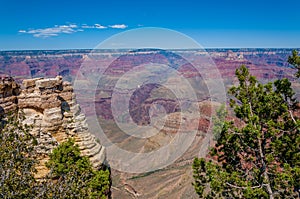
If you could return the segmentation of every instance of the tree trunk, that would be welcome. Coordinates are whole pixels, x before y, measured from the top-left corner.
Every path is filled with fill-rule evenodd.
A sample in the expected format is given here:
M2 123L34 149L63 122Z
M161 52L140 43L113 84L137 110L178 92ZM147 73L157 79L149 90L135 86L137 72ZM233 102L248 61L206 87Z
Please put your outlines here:
M270 184L269 177L267 173L267 168L265 168L265 170L263 172L264 179L266 180L266 184L264 184L266 187L270 197L270 199L274 199L273 194L273 192ZM262 148L262 142L260 137L259 140L259 150L262 167L263 166L267 167L266 166L264 160L264 154Z

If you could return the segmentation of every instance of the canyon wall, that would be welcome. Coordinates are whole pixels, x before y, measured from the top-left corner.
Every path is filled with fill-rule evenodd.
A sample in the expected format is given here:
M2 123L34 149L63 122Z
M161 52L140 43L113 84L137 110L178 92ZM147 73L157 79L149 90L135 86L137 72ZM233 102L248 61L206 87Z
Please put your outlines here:
M45 166L45 162L49 159L48 154L60 143L65 141L69 138L74 138L77 145L78 143L82 155L89 157L94 168L99 169L105 160L105 147L101 146L89 131L85 116L81 111L79 106L76 102L73 88L69 82L62 81L62 76L57 76L56 78L42 79L44 78L24 79L21 85L17 84L11 77L4 77L0 78L0 114L3 115L6 113L13 111L18 111L24 113L25 117L24 123L32 126L31 134L34 135L38 142L36 149L40 163L38 166L37 178L40 178L47 174L48 170Z

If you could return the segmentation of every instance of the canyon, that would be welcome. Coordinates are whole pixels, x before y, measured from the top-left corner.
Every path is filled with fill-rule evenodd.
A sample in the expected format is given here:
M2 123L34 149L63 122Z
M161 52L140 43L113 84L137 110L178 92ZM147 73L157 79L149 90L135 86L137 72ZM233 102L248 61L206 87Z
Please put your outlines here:
M197 129L197 133L189 147L180 157L166 167L143 173L133 173L123 172L116 169L111 169L112 185L112 198L197 198L192 186L192 173L191 166L194 157L198 156L201 149L211 147L214 141L204 142L211 134L211 120L215 110L220 104L212 99L201 75L186 59L196 63L201 63L204 55L208 55L211 63L215 64L220 73L226 89L236 83L235 74L235 69L243 64L262 82L267 82L279 78L289 78L293 83L294 89L298 92L300 87L294 76L295 70L286 61L292 49L224 49L188 50L175 50L171 53L163 51L147 53L142 51L120 50L92 50L14 51L0 51L0 90L1 98L0 105L3 113L12 110L21 110L26 116L25 123L33 125L32 134L37 137L39 144L36 149L39 153L41 163L37 177L42 177L47 171L43 164L47 159L47 154L57 145L68 138L75 138L83 155L90 157L94 167L99 168L108 158L105 151L106 144L88 122L95 116L105 134L111 142L123 149L133 152L145 153L159 149L172 141L182 124L186 130ZM139 66L144 70L148 63L153 63L169 65L187 80L193 87L197 100L185 104L185 106L198 107L201 114L199 118L194 118L182 123L181 118L184 114L178 102L186 99L176 97L166 88L157 84L141 84L134 88L130 83L121 85L118 89L114 89L120 79L125 82L130 82L144 75L136 71L135 76L121 78L128 72ZM131 121L135 124L142 127L151 125L160 132L145 139L138 139L123 132L115 121L115 115L124 123ZM151 70L148 79L159 81L159 77L165 78L182 90L188 90L184 85L178 84L173 76L168 76L166 71L160 73ZM112 110L112 103L125 104L122 93L131 93L129 100L129 111L125 114L121 106ZM98 74L105 74L105 78L95 84L83 73ZM164 113L160 120L151 121L151 116ZM90 66L88 72L81 69L86 63ZM122 96L113 101L112 96L116 93ZM209 73L209 81L214 81L214 74ZM80 78L80 86L73 85ZM91 57L97 57L97 63ZM201 73L208 73L204 69Z

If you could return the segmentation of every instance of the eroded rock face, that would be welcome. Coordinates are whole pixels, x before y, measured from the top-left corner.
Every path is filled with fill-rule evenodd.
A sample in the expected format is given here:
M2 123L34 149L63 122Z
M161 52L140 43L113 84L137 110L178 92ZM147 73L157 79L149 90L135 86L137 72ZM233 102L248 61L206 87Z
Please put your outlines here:
M67 82L63 82L61 76L57 76L56 78L42 79L44 78L25 79L20 87L13 79L9 77L0 78L0 113L4 114L10 111L17 110L22 111L25 115L24 123L32 125L31 133L37 138L38 144L36 148L40 160L37 177L43 177L47 172L45 165L49 154L55 146L69 138L74 138L81 150L82 155L88 156L95 168L100 168L105 160L105 148L98 143L93 135L89 132L86 120L85 115L81 113L79 105L76 104L75 97L71 84Z

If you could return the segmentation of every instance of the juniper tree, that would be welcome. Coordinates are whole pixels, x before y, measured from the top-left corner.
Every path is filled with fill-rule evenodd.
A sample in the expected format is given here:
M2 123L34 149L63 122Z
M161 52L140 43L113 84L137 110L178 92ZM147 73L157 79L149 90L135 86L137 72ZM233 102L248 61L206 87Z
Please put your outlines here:
M105 198L109 195L110 181L110 173L108 169L98 170L94 169L89 161L88 157L81 156L79 146L75 144L74 140L70 139L67 141L62 143L56 148L53 151L50 155L50 158L46 165L50 170L50 174L46 177L48 178L41 187L38 198L97 198Z
M295 67L298 70L295 75L298 79L300 76L300 56L299 56L297 51L295 50L293 50L292 55L293 56L289 56L288 59L288 63L289 63Z
M31 127L23 123L23 117L21 113L17 113L8 114L8 116L4 118L1 118L0 139L0 198L33 198L36 194L37 186L36 181L34 177L36 160L35 159L36 156L34 148L36 141L29 132Z
M223 104L216 110L216 114L215 114L212 119L213 125L213 130L212 128L213 134L213 139L216 140L219 138L220 134L221 131L223 127L223 123L227 114L226 108L225 104Z
M300 120L293 115L296 108L296 100L290 83L287 79L277 80L264 85L258 82L255 77L251 75L245 66L242 66L235 71L239 82L238 86L234 86L228 91L231 96L230 105L234 111L237 118L241 121L241 125L237 126L233 121L227 121L223 126L215 147L210 150L210 158L202 159L195 158L193 165L194 179L194 187L198 195L203 198L299 198L300 180L300 150L299 146L300 142L299 129Z

